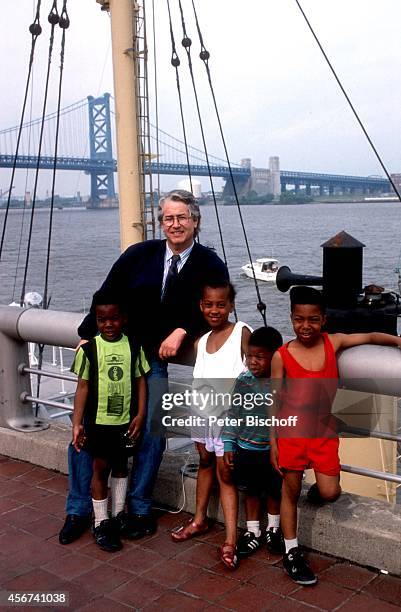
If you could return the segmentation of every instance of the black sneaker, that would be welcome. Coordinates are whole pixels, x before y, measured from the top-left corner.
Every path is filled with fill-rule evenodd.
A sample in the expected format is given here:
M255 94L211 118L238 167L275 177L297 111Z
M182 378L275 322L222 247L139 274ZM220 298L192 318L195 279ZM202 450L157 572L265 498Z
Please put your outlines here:
M64 545L69 544L75 541L80 538L83 533L88 529L91 523L91 516L81 516L73 514L69 514L66 518L65 522L62 528L59 533L59 542Z
M111 519L114 523L116 529L118 533L122 535L124 531L127 527L128 520L128 516L124 511L120 511L116 516Z
M305 560L302 553L298 547L294 547L287 553L283 554L283 566L292 580L297 583L305 586L317 584L317 578L312 571L308 564Z
M122 536L126 538L135 540L155 533L157 529L157 524L152 515L145 515L125 514L120 531Z
M237 545L237 553L239 557L244 558L249 556L258 550L260 546L260 538L256 537L254 533L249 531L247 531L239 537Z
M283 535L280 527L276 528L272 527L266 530L266 543L268 551L272 554L279 555L283 554L285 550Z
M116 552L122 549L122 544L120 540L119 534L116 528L116 525L113 519L107 519L102 521L98 527L95 527L94 532L95 541L100 548L108 552Z

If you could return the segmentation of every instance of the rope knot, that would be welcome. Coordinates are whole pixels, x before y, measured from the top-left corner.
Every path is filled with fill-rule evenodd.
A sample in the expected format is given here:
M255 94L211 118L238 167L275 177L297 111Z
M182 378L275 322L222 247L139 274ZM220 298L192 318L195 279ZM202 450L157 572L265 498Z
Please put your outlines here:
M206 61L209 60L210 56L210 53L205 49L204 49L200 52L199 56L202 61Z
M187 49L191 47L192 43L191 39L189 37L185 36L182 40L182 46Z
M39 36L42 32L42 28L38 22L33 22L29 27L29 32L34 36Z

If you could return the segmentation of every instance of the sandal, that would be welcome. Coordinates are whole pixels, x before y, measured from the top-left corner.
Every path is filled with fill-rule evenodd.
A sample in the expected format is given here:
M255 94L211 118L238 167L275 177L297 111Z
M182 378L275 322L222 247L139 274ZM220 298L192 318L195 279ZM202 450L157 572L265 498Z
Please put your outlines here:
M235 546L226 542L219 548L219 557L222 562L227 568L231 570L235 570L238 566L238 561L237 550Z
M197 536L204 534L209 531L209 524L207 520L202 524L196 524L192 517L187 524L177 527L172 530L171 535L173 541L178 542L186 541Z

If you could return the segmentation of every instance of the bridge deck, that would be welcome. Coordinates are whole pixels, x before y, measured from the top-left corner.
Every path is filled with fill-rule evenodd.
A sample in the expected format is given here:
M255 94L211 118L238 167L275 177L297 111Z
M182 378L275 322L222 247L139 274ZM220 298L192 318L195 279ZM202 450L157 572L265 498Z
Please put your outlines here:
M160 517L158 533L135 543L124 541L124 550L115 554L106 553L97 548L89 531L78 541L68 546L59 545L57 534L63 522L67 477L58 473L0 455L0 591L64 591L69 593L69 606L60 609L122 612L127 609L142 610L250 610L339 610L343 612L358 610L389 612L399 610L401 605L401 579L388 576L334 558L310 552L309 557L311 565L319 577L318 585L311 588L302 588L291 582L282 571L280 557L268 556L265 550L259 550L251 559L243 560L238 570L232 574L217 561L217 546L223 542L222 525L216 525L208 535L177 545L170 540L169 529L188 516L164 514ZM15 610L15 606L11 608L2 606L2 610Z

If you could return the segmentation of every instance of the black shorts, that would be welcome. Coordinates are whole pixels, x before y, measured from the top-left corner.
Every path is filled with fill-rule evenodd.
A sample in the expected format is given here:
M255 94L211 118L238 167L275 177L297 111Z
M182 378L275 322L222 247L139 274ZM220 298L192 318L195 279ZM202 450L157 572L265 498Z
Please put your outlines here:
M234 465L233 478L234 482L237 486L245 488L246 492L251 495L260 496L264 493L276 500L279 501L281 496L282 477L275 471L270 462L270 451L249 450L238 447L234 455Z
M95 458L99 458L107 460L113 467L121 467L126 469L128 456L126 452L124 434L128 431L129 423L122 425L99 425L97 424L85 426L85 432L86 440L84 448L88 452Z

